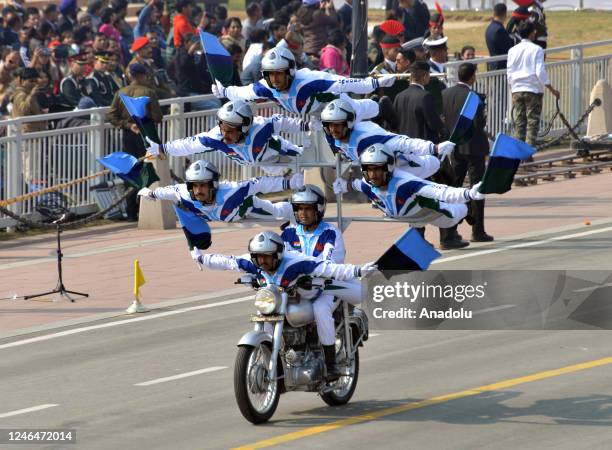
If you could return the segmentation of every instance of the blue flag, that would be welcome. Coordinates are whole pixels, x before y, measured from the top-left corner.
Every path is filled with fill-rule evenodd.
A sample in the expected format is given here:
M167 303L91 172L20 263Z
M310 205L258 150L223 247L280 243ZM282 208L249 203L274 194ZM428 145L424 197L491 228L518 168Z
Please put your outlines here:
M139 160L135 157L129 154L122 152L114 152L97 160L114 174L132 186L138 189L149 186L159 179L152 165Z
M383 272L391 270L404 271L426 270L433 261L442 255L432 247L420 234L416 229L411 228L401 236L377 261L378 269Z
M202 216L197 214L197 210L189 202L182 202L178 205L174 205L174 209L182 228L188 243L190 250L197 248L201 250L207 249L211 244L211 230L206 220Z
M529 158L535 151L533 148L524 142L502 133L498 133L490 155L488 164L479 191L486 194L494 193L498 194L502 194L510 190L517 170L521 161Z
M231 85L233 70L232 57L215 35L200 30L200 37L209 72L213 78L219 81L225 86Z
M150 101L150 98L146 96L136 98L128 96L123 93L119 93L120 97L123 103L131 117L135 119L137 118L141 120L145 118L147 113L146 107Z
M475 92L470 91L465 101L456 124L449 140L458 145L467 143L471 138L473 129L472 125L479 106L481 102L480 97Z

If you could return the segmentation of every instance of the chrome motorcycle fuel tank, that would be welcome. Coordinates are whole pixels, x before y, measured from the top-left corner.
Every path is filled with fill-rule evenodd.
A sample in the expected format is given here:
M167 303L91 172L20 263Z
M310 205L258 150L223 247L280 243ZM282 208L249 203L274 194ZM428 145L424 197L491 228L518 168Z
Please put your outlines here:
M299 301L291 300L287 306L286 318L288 323L294 327L300 327L308 324L314 321L314 310L311 300L301 298Z

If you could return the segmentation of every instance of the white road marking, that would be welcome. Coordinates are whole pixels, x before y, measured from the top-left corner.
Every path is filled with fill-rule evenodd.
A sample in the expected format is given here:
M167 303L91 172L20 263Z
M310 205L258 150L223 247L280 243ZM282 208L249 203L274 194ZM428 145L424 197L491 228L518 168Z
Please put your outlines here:
M494 307L487 308L480 310L473 311L473 315L483 314L485 313L497 311L512 308L517 306L514 304L508 304L506 305L502 305Z
M600 285L584 288L572 291L578 293L582 292L586 292L598 290L598 289L606 287L611 287L612 285L612 283L608 283Z
M550 238L537 241L527 242L516 244L485 250L477 251L449 257L438 259L432 262L432 264L438 264L438 263L455 261L473 257L503 252L504 251L535 246L553 242L596 234L612 230L612 226L600 229L587 231L586 232L557 236Z
M81 251L81 252L68 253L64 255L64 259L72 259L89 256L126 250L136 248L145 247L162 243L185 239L183 233L172 236L152 239L104 247ZM51 257L45 257L37 259L31 259L4 264L0 264L0 270L9 269L41 264L56 261L56 256ZM215 234L227 233L241 230L244 228L232 227L224 227L217 229L212 229Z
M67 336L84 332L94 330L118 326L136 322L140 322L184 313L199 310L206 309L233 304L253 300L253 296L240 297L242 298L233 299L202 305L178 309L170 311L133 318L84 327L67 330L59 332L16 341L0 345L0 350L48 340L60 337Z
M378 333L371 333L367 336L371 337L375 337L381 335Z
M0 414L0 418L5 418L37 411L59 406L58 404L45 404L41 405L35 406L28 408L22 409Z
M189 377L212 372L223 370L229 368L224 366L215 366L210 368L202 369L167 377L165 377L134 384L134 386L148 386L166 382L171 381L177 380Z

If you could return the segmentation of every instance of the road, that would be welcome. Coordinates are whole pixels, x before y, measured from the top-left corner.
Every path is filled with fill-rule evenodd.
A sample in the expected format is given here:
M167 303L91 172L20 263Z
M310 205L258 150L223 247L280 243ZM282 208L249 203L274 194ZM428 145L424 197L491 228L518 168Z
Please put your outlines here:
M242 418L234 402L232 369L237 339L249 329L250 293L239 293L157 311L134 318L112 319L0 340L0 429L29 428L69 428L78 430L76 446L40 446L36 448L137 449L211 449L258 445L282 448L371 448L406 449L549 448L562 449L609 448L612 441L612 351L609 345L612 331L376 331L362 352L359 386L352 402L345 407L329 408L315 395L303 393L284 394L273 420L265 426L252 426ZM448 253L432 267L439 269L612 269L612 227L607 224L566 232L546 234L497 246Z

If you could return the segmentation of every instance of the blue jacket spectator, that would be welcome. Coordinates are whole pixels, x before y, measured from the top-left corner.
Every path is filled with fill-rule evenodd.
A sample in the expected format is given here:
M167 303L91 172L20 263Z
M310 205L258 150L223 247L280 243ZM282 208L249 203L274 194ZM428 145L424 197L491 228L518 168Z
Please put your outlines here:
M507 14L507 9L506 5L502 3L499 3L494 6L494 17L485 32L485 37L490 56L506 55L510 49L514 46L514 42L510 35L504 26ZM488 70L497 70L506 69L506 60L488 64Z

